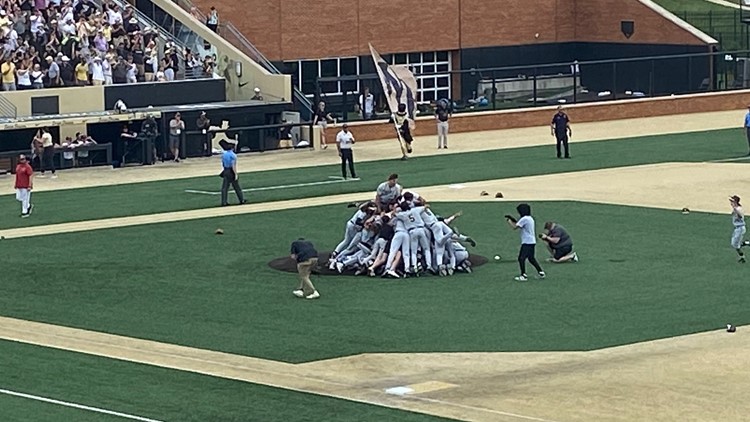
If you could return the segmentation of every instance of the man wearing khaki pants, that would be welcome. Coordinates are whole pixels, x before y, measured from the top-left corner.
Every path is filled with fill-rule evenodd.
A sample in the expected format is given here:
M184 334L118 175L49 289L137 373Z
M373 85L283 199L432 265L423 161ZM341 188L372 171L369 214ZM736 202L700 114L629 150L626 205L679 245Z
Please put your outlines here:
M319 293L315 288L310 279L311 271L318 265L318 253L312 243L302 238L298 239L291 244L291 258L297 262L297 266L300 282L298 288L293 291L294 296L299 298L316 299L320 297Z

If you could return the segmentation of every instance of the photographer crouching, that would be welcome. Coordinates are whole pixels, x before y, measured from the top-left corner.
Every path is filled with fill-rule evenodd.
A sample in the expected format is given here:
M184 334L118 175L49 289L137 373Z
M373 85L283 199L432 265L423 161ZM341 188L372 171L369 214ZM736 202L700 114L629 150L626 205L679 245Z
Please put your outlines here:
M578 257L577 253L573 251L573 243L572 239L564 227L554 222L546 222L544 226L545 232L539 235L539 238L545 242L548 250L552 256L548 261L554 263L578 262Z

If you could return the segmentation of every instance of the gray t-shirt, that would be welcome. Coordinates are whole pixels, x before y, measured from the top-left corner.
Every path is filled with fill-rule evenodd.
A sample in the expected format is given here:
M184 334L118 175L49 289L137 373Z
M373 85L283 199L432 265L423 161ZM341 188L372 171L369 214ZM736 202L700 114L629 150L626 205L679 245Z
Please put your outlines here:
M179 136L181 133L183 129L184 131L185 126L184 122L181 120L179 121L175 119L171 119L169 124L170 130L170 135L175 136Z
M395 184L393 187L389 186L388 182L383 182L378 186L377 190L377 194L379 195L381 203L388 203L393 201L397 197L401 194L402 187L398 184Z
M573 243L571 238L565 228L560 225L556 224L549 232L548 237L554 237L559 238L559 241L552 246L555 248L559 248L568 246L572 246Z

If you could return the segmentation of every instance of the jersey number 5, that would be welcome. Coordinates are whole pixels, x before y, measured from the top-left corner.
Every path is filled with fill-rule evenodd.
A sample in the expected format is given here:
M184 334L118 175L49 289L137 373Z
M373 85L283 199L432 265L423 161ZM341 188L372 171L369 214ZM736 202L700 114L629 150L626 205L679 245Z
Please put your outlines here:
M411 216L408 216L410 222L414 223L415 222L415 218L414 217L410 215Z

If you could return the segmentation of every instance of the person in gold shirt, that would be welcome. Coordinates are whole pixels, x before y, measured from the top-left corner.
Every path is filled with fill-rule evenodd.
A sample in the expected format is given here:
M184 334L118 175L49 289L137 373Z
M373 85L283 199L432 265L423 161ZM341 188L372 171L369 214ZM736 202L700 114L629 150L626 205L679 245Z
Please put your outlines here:
M16 91L16 67L12 60L12 59L9 55L0 67L0 72L2 75L2 87L3 91Z
M75 66L75 70L76 84L82 86L89 84L88 74L89 68L88 64L84 58L79 56L79 63Z

